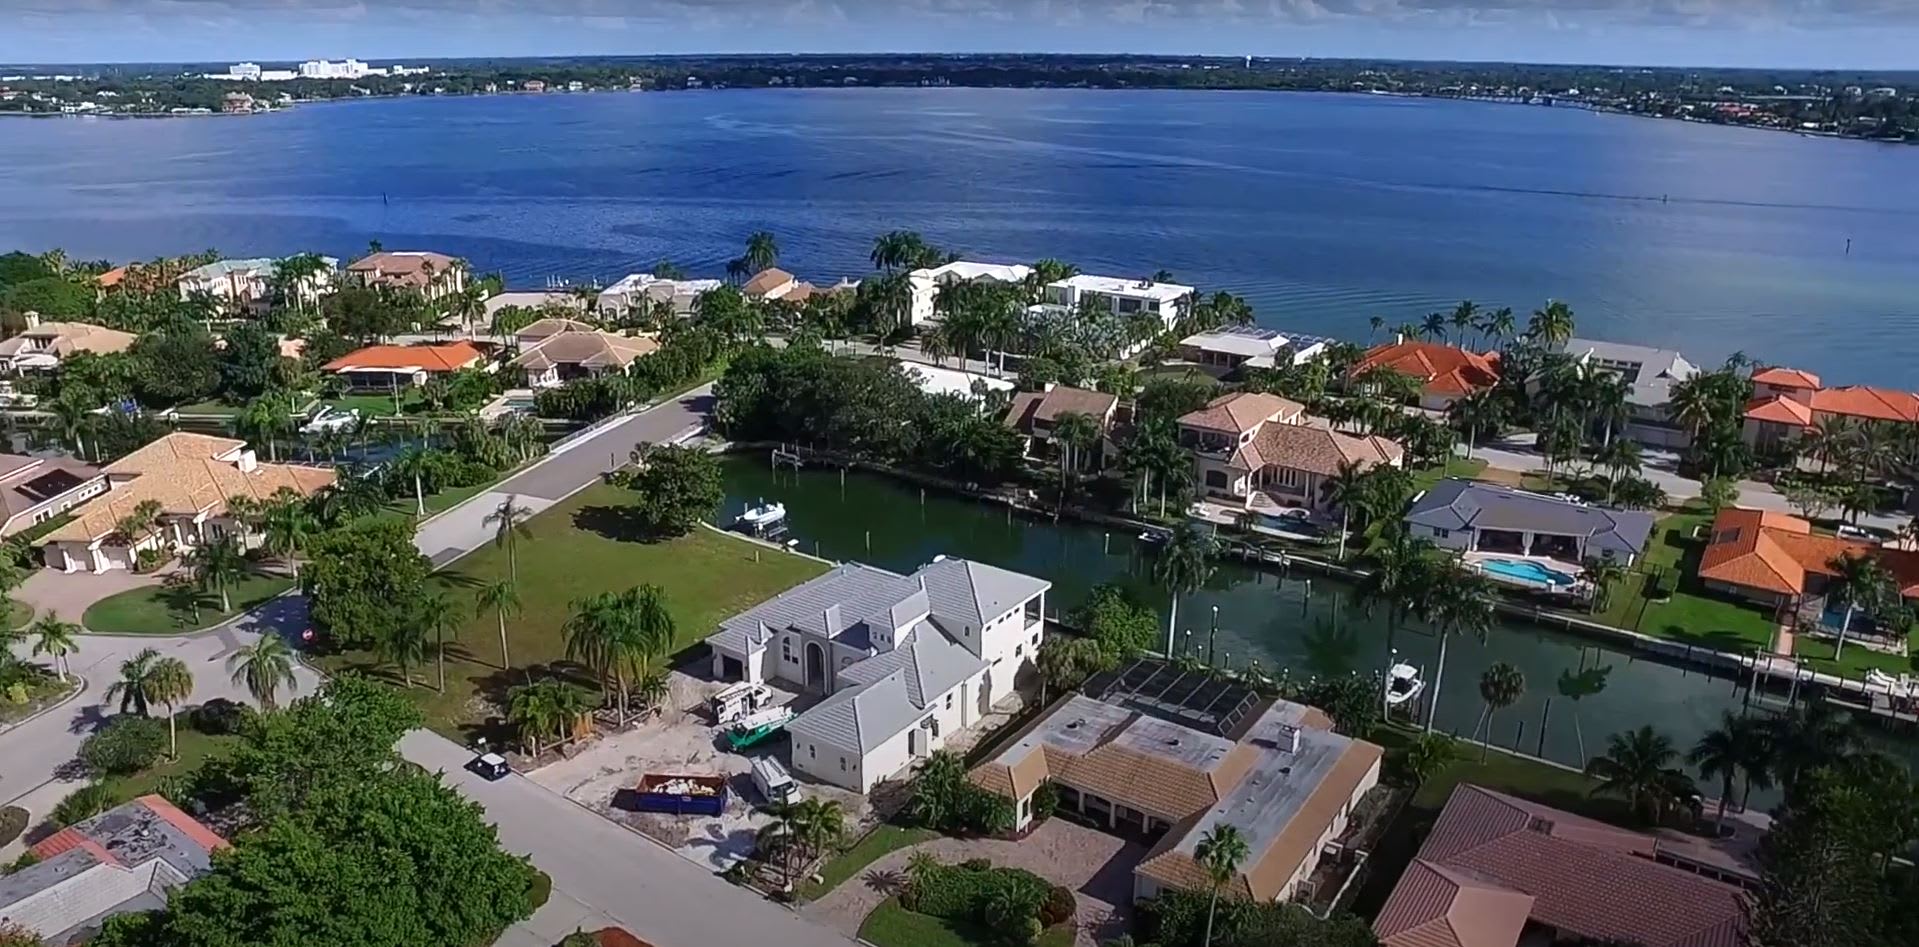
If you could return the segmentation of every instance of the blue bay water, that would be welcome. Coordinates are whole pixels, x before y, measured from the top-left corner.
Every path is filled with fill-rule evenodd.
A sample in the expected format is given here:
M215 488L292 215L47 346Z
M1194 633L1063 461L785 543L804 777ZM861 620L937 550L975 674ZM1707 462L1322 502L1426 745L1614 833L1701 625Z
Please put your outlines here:
M1140 275L1167 268L1184 281L1248 296L1266 325L1364 340L1370 314L1396 324L1465 298L1527 312L1552 296L1574 305L1583 335L1674 346L1707 363L1736 351L1821 372L1834 382L1919 383L1919 149L1544 108L1379 97L1238 92L903 89L515 96L328 103L246 118L0 121L0 248L64 246L74 258L140 258L212 247L240 257L314 249L349 257L377 238L389 248L432 248L461 255L519 285L612 279L664 259L715 276L755 228L778 235L782 265L818 282L863 274L874 234L905 227L976 259L1062 258L1093 272Z

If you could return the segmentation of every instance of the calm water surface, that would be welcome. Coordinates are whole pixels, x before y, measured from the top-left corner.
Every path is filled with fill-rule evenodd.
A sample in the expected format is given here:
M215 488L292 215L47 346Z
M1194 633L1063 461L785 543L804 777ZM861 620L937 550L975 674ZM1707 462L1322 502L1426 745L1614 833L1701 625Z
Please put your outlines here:
M529 286L551 277L609 280L664 258L715 276L754 228L777 233L785 266L816 280L863 273L874 234L909 227L952 249L987 259L1067 258L1088 270L1142 275L1164 266L1184 280L1249 296L1268 325L1362 339L1375 312L1396 324L1462 298L1528 311L1550 296L1572 301L1585 334L1676 346L1705 361L1739 350L1853 381L1912 386L1919 347L1919 149L1543 108L1341 95L1149 91L900 89L413 99L324 104L248 119L0 120L0 247L66 247L75 257L123 259L215 247L234 255L362 251L368 241L452 251Z
M1151 580L1150 552L1129 533L1109 533L1083 524L1008 520L1004 508L929 492L874 475L848 474L843 488L837 471L771 472L760 456L741 455L727 459L728 498L720 519L725 522L762 498L783 501L789 510L790 538L830 559L864 561L907 572L942 554L969 558L1047 578L1054 583L1048 609L1071 610L1093 585L1113 579L1128 583L1165 615L1166 596ZM1512 663L1525 674L1525 697L1495 721L1495 741L1539 753L1541 722L1545 717L1544 755L1571 764L1581 759L1570 702L1555 695L1559 672L1597 662L1613 666L1607 690L1581 701L1577 712L1589 753L1599 752L1608 733L1651 723L1686 748L1717 723L1723 711L1740 707L1733 682L1592 645L1583 639L1509 621L1494 629L1484 646L1469 638L1451 641L1437 719L1440 727L1468 735L1481 719L1477 679L1494 661ZM1296 677L1350 672L1373 673L1388 663L1385 616L1368 616L1354 608L1343 587L1322 576L1309 583L1223 562L1208 588L1180 602L1180 624L1203 653L1215 606L1218 610L1217 650L1235 667L1256 659L1266 669L1287 669ZM1430 685L1436 665L1436 640L1427 634L1401 629L1395 639L1403 660L1422 667Z

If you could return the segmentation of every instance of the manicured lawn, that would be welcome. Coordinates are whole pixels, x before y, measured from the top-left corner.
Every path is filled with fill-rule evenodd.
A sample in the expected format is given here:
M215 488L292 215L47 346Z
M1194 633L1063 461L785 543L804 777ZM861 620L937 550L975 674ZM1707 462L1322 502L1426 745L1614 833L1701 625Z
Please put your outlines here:
M1833 659L1836 644L1832 639L1800 637L1795 638L1795 651L1813 670L1861 680L1869 669L1876 669L1895 676L1919 670L1919 661L1914 660L1919 654L1919 631L1908 637L1908 656L1900 656L1871 650L1850 642L1836 663Z
M1474 458L1452 456L1443 464L1415 471L1414 476L1414 487L1416 492L1422 492L1429 489L1443 479L1450 478L1477 479L1488 466L1485 461Z
M374 393L348 394L323 401L324 405L339 410L358 410L362 417L387 417L413 409L422 403L418 391L409 389L400 393L401 411L395 411L395 399L391 393Z
M1770 612L1715 595L1704 588L1695 576L1704 540L1692 538L1695 531L1711 523L1711 513L1690 509L1661 518L1638 564L1614 589L1608 609L1587 617L1592 620L1662 638L1740 654L1771 648L1775 626ZM1658 603L1647 598L1655 574L1676 571L1679 578L1672 600Z
M497 485L497 481L466 487L450 488L439 493L427 495L423 500L428 516L442 512L490 489ZM415 514L418 506L412 496L390 501L383 509L374 515L408 522L424 518Z
M231 417L237 415L243 410L245 406L216 400L177 405L173 410L182 415L206 415Z
M888 898L871 912L860 927L859 938L878 947L975 947L1005 942L1000 932L980 929L977 925L959 923L910 911L900 906L896 898ZM1062 924L1043 932L1035 942L1038 947L1070 947L1074 942L1074 930L1071 924Z
M5 628L20 628L30 622L35 616L35 609L31 606L17 600L9 598L5 600Z
M123 802L156 791L162 781L171 776L183 776L196 770L209 759L227 752L240 738L236 735L209 736L190 727L187 713L183 712L176 716L180 755L178 761L170 761L165 759L150 769L129 776L111 777L105 781L113 790L116 800Z
M233 611L223 614L218 593L204 593L199 596L200 607L197 620L190 607L176 606L165 588L157 585L132 589L100 600L87 609L81 620L87 630L100 633L119 634L174 634L208 628L232 618L284 592L294 584L294 579L284 575L255 573L247 576L228 589Z
M624 517L632 496L626 489L599 483L530 520L531 538L519 541L517 587L524 611L508 621L512 671L501 671L497 620L494 613L472 614L476 591L509 575L508 551L490 544L453 563L437 580L451 601L469 617L448 647L447 693L422 686L411 691L435 730L461 738L478 735L490 715L499 715L507 689L552 668L582 685L592 685L591 674L565 661L562 628L574 599L649 583L663 588L678 630L677 648L691 646L716 629L718 621L825 571L823 564L704 529L664 542L638 542ZM358 669L398 682L397 670L365 652L349 652L320 659L327 670ZM415 670L417 681L434 681L434 667Z
M822 865L818 873L821 879L818 884L808 879L797 886L797 893L801 900L814 900L857 876L872 864L892 852L939 837L939 833L930 829L882 824L850 847Z

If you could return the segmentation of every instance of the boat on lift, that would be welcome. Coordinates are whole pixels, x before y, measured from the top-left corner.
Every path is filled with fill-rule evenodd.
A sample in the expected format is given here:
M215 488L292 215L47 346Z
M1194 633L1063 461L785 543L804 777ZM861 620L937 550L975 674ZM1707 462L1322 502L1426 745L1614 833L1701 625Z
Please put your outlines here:
M774 536L784 532L786 525L787 510L782 503L761 500L759 504L747 509L735 519L733 526L737 531L756 537Z
M1395 663L1389 670L1387 676L1385 700L1388 706L1397 706L1413 700L1423 692L1424 681L1420 679L1418 669L1406 663Z

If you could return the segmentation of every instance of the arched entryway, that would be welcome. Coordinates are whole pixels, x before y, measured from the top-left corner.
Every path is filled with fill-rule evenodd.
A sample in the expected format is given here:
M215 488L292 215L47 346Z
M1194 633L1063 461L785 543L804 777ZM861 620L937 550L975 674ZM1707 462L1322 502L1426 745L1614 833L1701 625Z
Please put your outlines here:
M805 676L806 684L809 689L826 690L827 666L824 648L818 642L808 642L805 647Z

